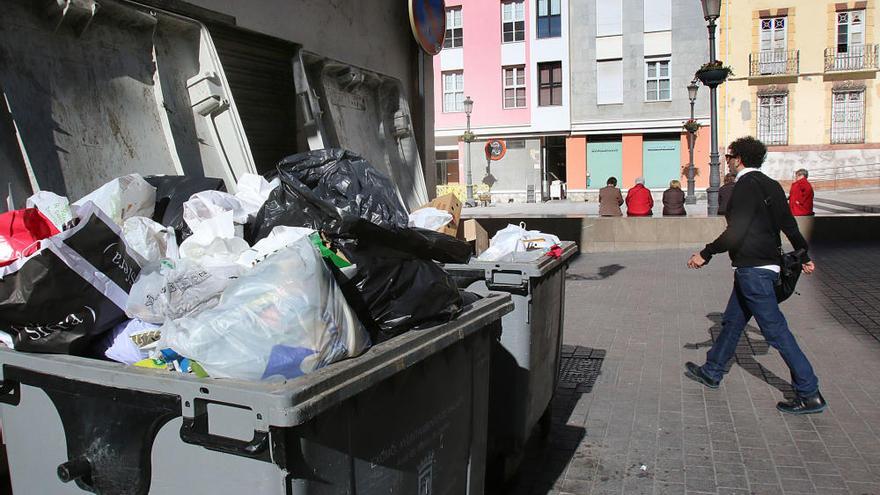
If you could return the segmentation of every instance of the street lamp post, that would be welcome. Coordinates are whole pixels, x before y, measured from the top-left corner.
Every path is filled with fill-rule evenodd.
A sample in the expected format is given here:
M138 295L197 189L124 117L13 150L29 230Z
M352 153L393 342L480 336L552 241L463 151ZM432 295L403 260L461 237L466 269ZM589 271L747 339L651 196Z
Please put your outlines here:
M717 127L718 123L717 106L717 87L713 84L710 88L710 115L711 135L709 187L707 190L709 215L717 215L718 207L718 191L720 184L720 166L718 150L718 132ZM708 21L709 45L709 53L710 61L715 61L716 57L715 48L715 39L716 21L720 14L721 0L701 0L705 20Z
M466 131L464 137L466 144L466 198L466 205L472 207L477 204L474 200L471 161L471 145L474 137L470 130L471 115L474 102L469 96L464 99L464 110L467 118Z
M695 187L694 151L696 134L693 130L688 130L688 137L689 159L687 174L687 194L685 200L686 204L696 204ZM690 120L694 121L694 107L699 87L695 78L687 87L690 104Z

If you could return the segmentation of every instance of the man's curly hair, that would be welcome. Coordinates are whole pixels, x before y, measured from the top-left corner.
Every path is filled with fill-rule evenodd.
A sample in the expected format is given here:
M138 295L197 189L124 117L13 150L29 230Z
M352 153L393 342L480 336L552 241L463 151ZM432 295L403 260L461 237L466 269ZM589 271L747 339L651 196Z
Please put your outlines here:
M765 160L767 149L765 145L760 141L751 136L747 136L734 140L729 146L730 151L736 156L740 158L745 167L754 168L760 168Z

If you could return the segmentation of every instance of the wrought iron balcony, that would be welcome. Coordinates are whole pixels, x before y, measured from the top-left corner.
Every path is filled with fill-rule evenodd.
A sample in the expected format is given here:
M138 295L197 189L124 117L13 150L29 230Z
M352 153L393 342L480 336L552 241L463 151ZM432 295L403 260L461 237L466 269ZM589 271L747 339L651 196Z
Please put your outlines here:
M799 73L799 50L765 50L760 52L751 54L749 58L750 64L750 76L753 77L775 75L795 75Z
M825 72L876 70L878 67L878 45L873 44L871 45L851 45L847 47L846 51L840 51L840 47L825 49Z

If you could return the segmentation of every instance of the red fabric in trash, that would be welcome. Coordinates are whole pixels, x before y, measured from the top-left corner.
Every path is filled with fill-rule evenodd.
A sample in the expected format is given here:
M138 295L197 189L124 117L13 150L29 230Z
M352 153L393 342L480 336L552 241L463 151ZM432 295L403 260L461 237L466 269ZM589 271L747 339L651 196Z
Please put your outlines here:
M556 259L560 259L562 257L563 251L560 245L556 244L551 247L547 254L549 256Z
M39 241L59 233L58 229L37 208L27 208L0 214L0 245L5 244L9 247L0 248L0 266L5 266L22 257L32 254L38 250L40 246ZM11 248L11 254L7 251Z

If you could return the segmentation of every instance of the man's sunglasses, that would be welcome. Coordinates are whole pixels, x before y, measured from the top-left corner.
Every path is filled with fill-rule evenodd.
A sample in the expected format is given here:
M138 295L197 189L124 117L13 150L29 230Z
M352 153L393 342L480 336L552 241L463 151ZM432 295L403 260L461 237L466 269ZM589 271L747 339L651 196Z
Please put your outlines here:
M730 159L734 158L738 158L738 155L730 154L725 154L725 158L729 160Z

